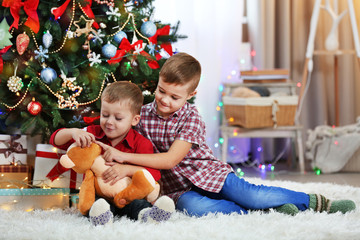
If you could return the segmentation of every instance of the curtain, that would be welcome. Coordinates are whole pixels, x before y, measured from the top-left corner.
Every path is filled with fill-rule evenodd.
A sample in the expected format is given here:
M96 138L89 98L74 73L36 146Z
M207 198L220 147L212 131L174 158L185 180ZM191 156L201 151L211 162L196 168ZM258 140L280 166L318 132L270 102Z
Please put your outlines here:
M300 120L305 129L312 129L319 125L335 125L336 120L335 109L335 90L339 92L339 125L345 125L354 123L360 112L359 95L360 86L357 80L360 76L358 62L354 54L345 54L338 57L338 72L339 84L338 89L335 89L334 83L334 56L330 55L314 55L313 59L314 63L314 69L312 74L308 92L304 98L303 111L302 109ZM299 83L302 77L306 50L310 28L310 22L315 0L293 0L291 8L291 41L291 51L292 77ZM321 9L315 37L315 41L314 50L321 50L325 48L325 40L330 30L332 23L330 16L325 10ZM348 12L341 21L338 27L339 43L339 49L354 49L354 44L352 30ZM359 1L353 1L358 28L360 24L360 5ZM341 13L348 8L346 0L338 0L338 13ZM334 5L334 1L330 1L332 8L336 8ZM323 6L326 1L322 1Z

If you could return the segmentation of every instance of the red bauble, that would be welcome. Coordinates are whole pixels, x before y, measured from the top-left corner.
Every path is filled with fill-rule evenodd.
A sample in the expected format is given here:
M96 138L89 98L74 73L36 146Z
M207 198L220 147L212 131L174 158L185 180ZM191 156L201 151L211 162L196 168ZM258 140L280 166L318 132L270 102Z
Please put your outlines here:
M32 101L28 104L27 108L30 114L35 115L39 114L40 113L42 109L42 105L38 102L36 101Z
M16 43L16 47L19 54L20 55L22 55L25 51L29 44L30 40L29 36L25 33L24 33L17 35Z

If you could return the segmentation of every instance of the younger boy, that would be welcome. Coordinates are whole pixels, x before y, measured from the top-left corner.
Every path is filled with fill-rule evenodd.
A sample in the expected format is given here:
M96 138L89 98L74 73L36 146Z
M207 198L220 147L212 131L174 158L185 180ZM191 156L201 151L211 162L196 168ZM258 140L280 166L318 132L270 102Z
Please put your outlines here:
M339 211L344 213L355 209L355 204L352 200L331 201L319 194L308 194L301 192L297 192L282 188L251 184L235 175L230 165L216 159L211 150L206 143L205 125L195 106L191 105L187 101L196 94L196 89L200 79L201 71L200 63L193 57L185 53L178 53L169 58L161 69L154 102L148 104L142 107L140 122L137 126L141 134L151 140L155 148L156 154L135 154L122 152L108 146L104 146L106 161L110 162L114 161L122 163L135 164L161 169L162 177L162 188L163 194L170 196L176 201L176 208L191 215L200 216L212 212L219 212L227 214L234 212L245 213L249 210L265 209L274 208L278 211L291 214L310 209L317 211L325 211L330 213Z
M121 151L135 153L153 153L153 147L150 141L135 131L132 127L136 125L140 119L140 111L143 101L143 96L141 91L138 86L132 83L123 81L112 83L105 88L101 98L101 102L100 125L91 125L84 129L68 128L60 129L53 133L50 139L50 143L56 147L66 150L74 141L81 147L88 147L94 141L100 142L104 145L108 145ZM111 184L127 176L132 177L135 172L144 168L140 166L115 163L103 173L103 179ZM126 216L132 219L137 220L141 210L153 206L143 198L139 200L135 200L121 209L111 206L112 213L118 216ZM160 178L160 171L152 168L145 167L152 175L157 182ZM165 203L169 201L161 200ZM158 209L162 207L157 205ZM93 217L93 219L102 219ZM171 206L172 201L169 199ZM97 206L95 202L93 206Z

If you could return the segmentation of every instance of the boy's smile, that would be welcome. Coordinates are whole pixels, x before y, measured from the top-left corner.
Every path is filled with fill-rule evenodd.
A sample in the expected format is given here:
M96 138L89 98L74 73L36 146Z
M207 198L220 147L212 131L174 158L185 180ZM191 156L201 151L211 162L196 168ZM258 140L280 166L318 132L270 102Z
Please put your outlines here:
M164 82L160 76L157 88L155 94L155 99L157 106L157 113L161 116L165 118L169 117L172 114L182 107L186 102L188 100L196 94L196 91L189 93L188 90L191 84L191 82L183 85Z
M112 103L105 101L107 100L102 100L101 104L101 108L100 125L105 134L111 142L113 146L115 146L124 139L130 128L138 123L140 116L135 114L130 110L130 106L128 102L124 101L125 102L116 102Z

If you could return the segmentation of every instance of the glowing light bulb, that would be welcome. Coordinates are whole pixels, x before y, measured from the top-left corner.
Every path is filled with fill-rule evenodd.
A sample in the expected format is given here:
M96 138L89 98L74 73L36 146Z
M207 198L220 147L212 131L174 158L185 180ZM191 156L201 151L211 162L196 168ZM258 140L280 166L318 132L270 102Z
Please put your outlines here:
M224 140L223 138L219 138L219 143L222 144L223 144Z
M221 84L218 89L219 89L220 93L221 92L224 90L224 86Z
M299 82L295 85L298 85L296 86L300 88L302 86L301 82Z

